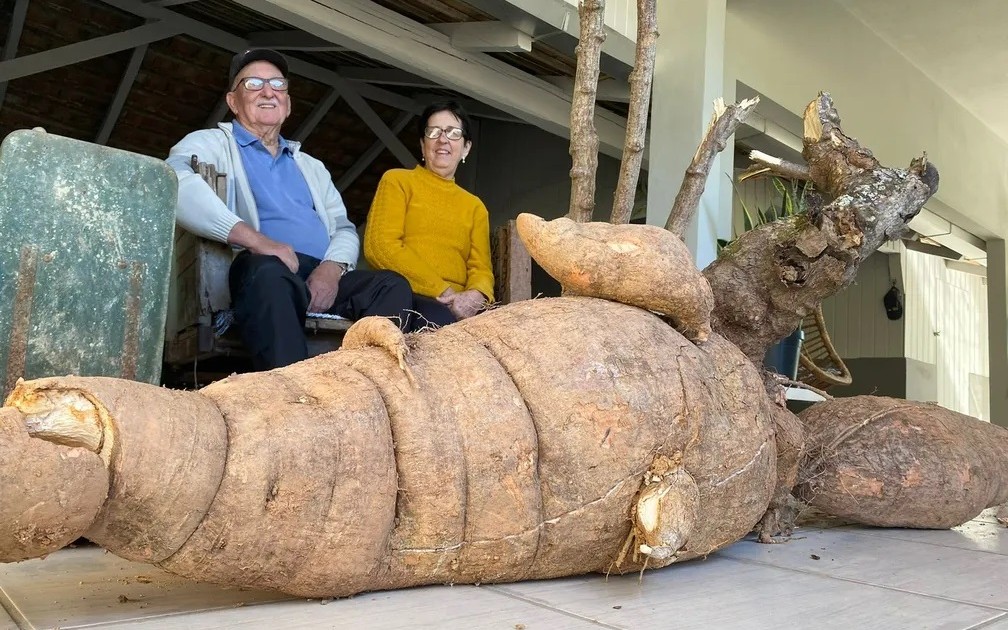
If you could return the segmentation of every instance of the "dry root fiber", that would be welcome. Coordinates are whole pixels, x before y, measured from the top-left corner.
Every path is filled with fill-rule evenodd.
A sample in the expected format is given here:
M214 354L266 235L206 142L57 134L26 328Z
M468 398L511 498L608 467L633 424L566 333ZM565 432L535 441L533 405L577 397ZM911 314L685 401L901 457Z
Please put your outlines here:
M515 303L441 329L407 338L413 384L387 343L364 343L274 371L233 376L197 392L179 392L116 379L59 378L20 383L0 415L0 479L18 500L0 503L0 562L46 554L82 534L122 557L146 561L197 580L275 589L302 596L344 596L362 591L434 583L501 582L608 570L634 531L638 561L627 557L619 570L632 570L702 556L744 537L762 515L773 492L776 458L770 402L762 392L760 373L736 348L716 335L699 348L654 315L638 308L590 298L558 298ZM72 418L85 421L87 439L58 437L81 429L57 427L31 434L42 418ZM591 335L579 332L592 321Z
M517 217L517 228L532 257L553 277L559 281L567 295L598 297L636 306L669 316L676 328L692 341L703 342L710 336L710 316L714 301L709 283L696 268L689 250L681 239L666 230L653 226L631 225L614 225L607 223L577 223L566 218L545 221L537 216L523 213Z
M818 403L799 415L807 430L807 451L800 470L796 493L801 499L831 515L865 524L889 527L949 528L970 520L984 509L1008 502L1008 430L932 404L870 396L861 396Z

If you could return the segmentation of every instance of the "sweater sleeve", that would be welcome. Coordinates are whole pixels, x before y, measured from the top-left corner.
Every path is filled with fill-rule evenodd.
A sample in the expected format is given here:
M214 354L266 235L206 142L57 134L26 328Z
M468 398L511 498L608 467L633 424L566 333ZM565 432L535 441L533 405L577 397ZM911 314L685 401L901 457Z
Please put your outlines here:
M365 258L375 269L388 269L402 274L409 282L415 292L425 296L437 297L451 286L420 257L405 245L405 218L407 206L406 191L387 172L380 181L369 212L364 241Z
M467 262L467 276L466 289L475 289L484 295L491 303L494 299L494 279L489 238L489 224L488 211L482 202L479 202L474 211L473 226L471 236L470 252Z
M231 230L241 219L226 206L211 188L192 168L190 162L192 155L197 155L198 159L221 166L220 149L211 142L205 141L206 133L201 130L188 135L172 148L166 161L176 172L179 190L176 211L176 221L183 228L201 237L225 243Z

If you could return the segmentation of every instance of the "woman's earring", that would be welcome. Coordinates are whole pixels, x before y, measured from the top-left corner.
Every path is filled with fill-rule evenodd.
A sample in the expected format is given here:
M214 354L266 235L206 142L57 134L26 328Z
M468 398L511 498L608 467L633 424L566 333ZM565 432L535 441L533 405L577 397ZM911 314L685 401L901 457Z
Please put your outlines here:
M464 165L465 164L466 158L467 157L463 156L461 161Z

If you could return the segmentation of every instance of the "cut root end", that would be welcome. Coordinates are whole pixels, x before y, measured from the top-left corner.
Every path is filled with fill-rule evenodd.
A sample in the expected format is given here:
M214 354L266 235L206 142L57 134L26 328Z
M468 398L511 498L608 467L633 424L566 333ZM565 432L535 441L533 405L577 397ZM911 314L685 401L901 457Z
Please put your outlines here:
M619 569L630 552L632 562L639 563L643 557L642 571L649 563L657 568L672 563L679 551L685 547L697 521L699 510L699 491L693 477L681 466L681 457L671 458L660 454L654 461L648 472L644 476L642 487L632 511L633 525L621 551L613 566Z
M30 436L61 445L85 448L95 453L101 452L104 440L104 428L100 412L96 405L81 392L74 390L51 390L36 389L20 382L5 403L24 414L26 427Z

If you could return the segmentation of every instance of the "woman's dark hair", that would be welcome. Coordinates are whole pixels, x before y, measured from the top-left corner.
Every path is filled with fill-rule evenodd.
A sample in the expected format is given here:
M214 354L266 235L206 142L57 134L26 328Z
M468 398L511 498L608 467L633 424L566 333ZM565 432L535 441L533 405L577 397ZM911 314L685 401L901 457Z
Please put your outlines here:
M463 141L471 141L472 120L460 104L454 101L443 101L445 102L434 103L426 107L421 114L418 120L418 132L420 137L424 139L426 127L431 116L442 111L447 111L451 113L460 120L463 131Z

